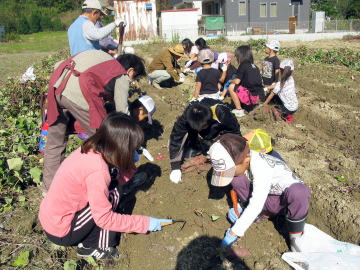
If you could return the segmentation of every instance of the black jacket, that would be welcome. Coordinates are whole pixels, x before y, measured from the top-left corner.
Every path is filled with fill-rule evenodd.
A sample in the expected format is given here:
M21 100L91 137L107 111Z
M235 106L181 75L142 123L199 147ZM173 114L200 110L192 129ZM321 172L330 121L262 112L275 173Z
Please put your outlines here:
M199 132L191 128L186 118L186 109L182 115L178 118L173 127L170 137L169 152L170 150L170 160L174 159L178 154L180 150L184 138L188 133L188 139L192 141L196 141L199 135L205 140L212 140L220 135L228 133L238 134L241 135L240 126L235 116L231 112L229 108L220 101L215 99L205 98L200 103L208 106L211 111L211 107L215 108L215 114L213 113L213 118L209 124L208 128L204 129ZM175 162L171 162L171 166L172 170L176 169L180 169L181 161L177 161Z

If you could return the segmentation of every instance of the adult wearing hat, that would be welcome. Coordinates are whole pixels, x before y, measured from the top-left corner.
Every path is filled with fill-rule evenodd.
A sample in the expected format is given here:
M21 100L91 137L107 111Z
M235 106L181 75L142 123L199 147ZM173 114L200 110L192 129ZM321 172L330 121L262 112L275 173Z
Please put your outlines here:
M122 23L126 25L125 21L119 18L113 22L103 27L99 28L95 26L96 22L103 16L107 14L106 10L111 6L103 0L85 0L82 6L82 13L70 26L68 30L68 35L71 57L81 52L88 50L100 50L100 45L99 41L107 36L117 27Z
M175 46L162 51L158 56L156 56L149 66L149 72L148 76L151 83L154 87L158 89L162 89L160 83L169 79L172 78L176 83L180 83L184 82L184 76L181 72L178 62L179 59L185 56L184 49L183 45L177 44Z
M214 170L211 182L213 186L226 186L231 184L235 190L239 198L239 203L236 210L232 207L228 213L228 217L233 226L226 231L225 236L222 242L222 246L228 246L244 235L251 224L263 215L274 216L281 214L285 214L285 218L290 240L290 247L292 251L299 251L297 244L302 235L309 206L310 195L310 191L308 187L304 185L302 180L296 175L291 170L285 162L277 158L263 153L250 150L249 145L244 137L232 134L225 134L218 138L216 142L211 146L208 153ZM267 151L264 147L263 151ZM239 213L240 217L236 214Z

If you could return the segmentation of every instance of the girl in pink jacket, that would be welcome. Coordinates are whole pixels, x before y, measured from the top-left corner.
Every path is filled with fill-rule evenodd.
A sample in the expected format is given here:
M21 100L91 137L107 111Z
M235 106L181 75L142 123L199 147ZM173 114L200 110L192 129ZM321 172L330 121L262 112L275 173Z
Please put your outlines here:
M64 160L56 173L50 189L40 205L39 218L42 226L49 239L57 245L66 246L78 245L78 256L91 256L97 259L119 259L119 253L116 248L120 232L128 232L143 233L161 230L161 224L172 220L157 219L152 217L136 215L123 215L115 212L120 200L122 186L127 183L135 171L134 161L134 152L140 147L144 136L140 127L128 116L122 113L109 114L95 134L85 141L83 145Z

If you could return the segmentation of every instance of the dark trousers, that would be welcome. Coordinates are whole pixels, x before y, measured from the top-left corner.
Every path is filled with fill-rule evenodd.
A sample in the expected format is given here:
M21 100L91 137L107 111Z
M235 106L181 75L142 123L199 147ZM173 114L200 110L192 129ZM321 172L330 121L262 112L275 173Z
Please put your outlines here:
M97 226L92 216L90 206L88 205L83 209L76 213L72 221L70 230L68 234L63 237L57 237L46 233L50 241L58 245L65 246L74 246L81 243L86 247L88 247L104 249L108 247L113 247L118 245L120 238L120 233L103 229ZM120 201L121 189L118 185L110 190L109 195L109 199L112 204L113 211L116 211ZM117 184L113 182L109 185L111 187Z

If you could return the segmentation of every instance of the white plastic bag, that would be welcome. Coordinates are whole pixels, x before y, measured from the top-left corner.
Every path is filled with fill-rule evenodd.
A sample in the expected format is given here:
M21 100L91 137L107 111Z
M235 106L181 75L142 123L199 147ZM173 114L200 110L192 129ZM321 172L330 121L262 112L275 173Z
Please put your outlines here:
M360 269L360 246L349 243L339 241L310 224L305 224L304 233L301 238L297 239L296 244L299 248L300 252L288 252L283 254L282 259L297 270L326 269L336 269L340 270L347 269Z
M20 82L24 83L30 80L30 81L34 81L36 79L36 75L34 73L34 67L32 66L28 68L25 73L24 73L20 79Z
M282 259L285 261L296 270L356 270L360 269L360 257L352 255L338 253L324 252L287 252L282 255Z

